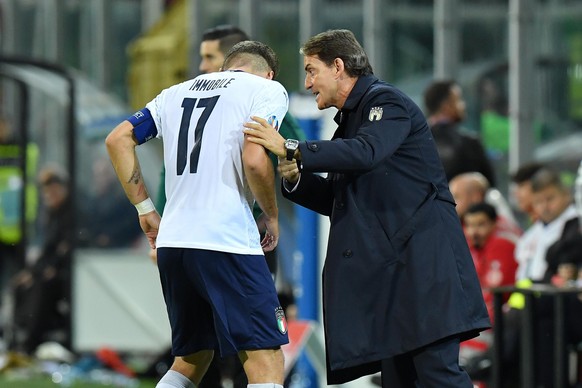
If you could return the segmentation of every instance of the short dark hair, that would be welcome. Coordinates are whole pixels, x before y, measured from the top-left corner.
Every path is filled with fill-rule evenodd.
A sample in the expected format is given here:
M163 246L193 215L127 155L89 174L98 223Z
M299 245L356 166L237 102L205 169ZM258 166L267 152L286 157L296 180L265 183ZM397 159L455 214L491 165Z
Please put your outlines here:
M439 80L431 83L426 89L424 93L424 103L427 115L432 115L436 113L440 109L442 105L450 96L452 88L458 84L453 80Z
M534 175L543 168L546 166L542 163L538 162L530 162L525 164L524 164L517 169L511 176L511 181L515 183L520 184L531 180Z
M278 59L274 51L267 45L261 42L255 41L245 41L235 44L226 55L223 66L223 69L228 69L235 65L239 65L238 61L250 61L255 68L260 69L264 68L267 71L271 70L275 73L273 79L278 73L279 64Z
M69 184L69 175L67 171L59 164L53 162L49 162L44 166L41 169L38 174L38 181L41 186L51 185L56 183L57 184L65 186Z
M336 58L340 58L344 63L346 73L351 77L363 76L373 74L373 70L370 64L366 53L351 31L344 29L338 30L329 30L316 35L308 39L306 43L300 48L300 53L306 56L316 56L328 66L331 66Z
M497 218L497 212L494 206L488 203L484 202L480 202L472 205L468 208L464 215L465 216L472 214L480 213L484 213L491 221L495 222Z
M552 168L544 167L535 173L531 179L532 192L538 192L543 190L549 187L554 187L562 191L568 191L568 189L562 180L560 172Z
M236 44L240 42L249 40L249 36L242 30L238 27L231 25L226 24L224 25L219 25L215 27L208 29L204 31L202 37L202 41L217 40L219 41L219 48L222 53L225 54Z

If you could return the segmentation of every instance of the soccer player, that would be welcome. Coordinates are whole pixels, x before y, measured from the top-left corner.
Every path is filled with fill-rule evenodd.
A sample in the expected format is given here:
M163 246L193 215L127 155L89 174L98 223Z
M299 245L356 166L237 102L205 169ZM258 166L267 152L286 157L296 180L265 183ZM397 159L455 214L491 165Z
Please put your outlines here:
M249 382L248 387L282 387L284 375L283 355L280 346L288 342L285 319L263 253L274 249L278 241L278 210L275 197L273 168L265 149L246 140L243 134L243 123L253 116L262 117L277 126L284 116L288 106L288 92L277 82L272 80L278 68L276 56L268 46L253 40L236 44L227 55L223 67L225 71L203 75L164 90L143 109L118 125L106 139L107 148L116 172L128 198L137 208L140 224L151 246L158 249L158 266L172 331L172 353L176 357L172 366L159 382L156 388L191 388L199 384L216 350L223 356L235 353L239 355ZM154 137L163 138L167 201L161 222L143 180L135 147ZM261 240L251 211L253 196L263 210L266 229L265 237Z

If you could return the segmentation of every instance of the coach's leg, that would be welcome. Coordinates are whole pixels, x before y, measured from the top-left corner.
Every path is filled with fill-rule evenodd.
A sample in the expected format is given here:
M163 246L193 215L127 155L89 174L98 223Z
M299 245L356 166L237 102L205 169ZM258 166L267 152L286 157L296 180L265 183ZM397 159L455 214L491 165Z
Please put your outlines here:
M239 352L239 357L242 363L248 379L249 387L252 387L256 384L261 384L256 386L265 387L270 387L262 384L275 384L271 387L282 387L284 380L284 358L282 350L279 348L274 349L250 350Z
M413 357L414 364L420 386L424 388L472 388L473 385L469 376L465 370L460 367L459 362L459 355L460 341L458 337L452 337L439 341L429 345L424 348L417 351Z
M417 378L411 354L407 353L390 358L381 361L381 376L382 388L417 388Z
M175 357L174 361L169 371L161 379L156 386L156 388L194 388L199 384L207 370L212 360L214 352L211 350L205 350L186 356L181 356Z

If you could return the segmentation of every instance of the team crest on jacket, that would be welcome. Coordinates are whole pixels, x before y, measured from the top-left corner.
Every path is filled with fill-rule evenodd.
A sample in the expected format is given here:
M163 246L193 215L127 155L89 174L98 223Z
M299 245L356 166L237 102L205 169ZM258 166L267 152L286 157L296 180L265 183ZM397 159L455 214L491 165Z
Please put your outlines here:
M287 332L287 323L283 309L280 306L275 309L275 313L277 322L277 325L279 330L282 334L286 334Z
M381 107L372 107L370 110L369 117L369 121L374 122L372 121L377 121L381 120L383 113L383 108Z

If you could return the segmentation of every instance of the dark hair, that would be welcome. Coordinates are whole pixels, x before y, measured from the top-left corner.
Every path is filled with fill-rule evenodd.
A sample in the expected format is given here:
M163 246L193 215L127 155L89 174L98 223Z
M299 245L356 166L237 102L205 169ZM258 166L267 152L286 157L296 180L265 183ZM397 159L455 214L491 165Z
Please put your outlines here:
M543 190L549 187L555 187L562 191L567 191L566 186L562 180L560 173L556 170L546 167L544 167L535 173L531 179L532 192L538 192Z
M272 70L274 73L274 78L278 73L279 64L278 59L274 51L267 45L261 42L255 41L245 41L235 44L226 55L223 66L223 69L227 69L247 63L251 64L256 69L268 71Z
M244 31L239 28L235 26L229 25L220 25L215 27L208 29L204 31L202 37L202 41L219 40L219 48L222 53L225 54L236 44L240 42L249 40L248 35Z
M39 183L41 186L45 186L53 184L68 185L69 181L69 176L67 171L60 165L53 162L49 162L39 171L38 178Z
M370 64L367 56L364 50L351 31L343 29L341 30L329 30L316 35L310 38L300 49L300 53L306 56L316 56L328 66L331 66L336 58L340 58L344 63L346 73L351 77L355 77L373 74L373 70Z
M511 181L518 184L530 181L535 174L546 166L542 163L536 162L530 162L523 165L519 167L517 171L511 175Z
M465 216L470 215L468 214L484 213L490 220L495 222L497 218L497 212L494 206L488 203L484 202L480 202L472 205L468 208L464 215Z
M432 82L427 88L424 93L424 103L427 115L432 115L436 113L441 107L444 102L449 98L451 93L451 89L458 84L453 80L441 80Z

